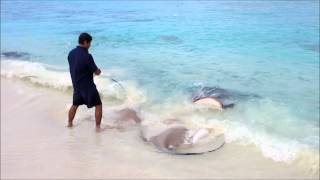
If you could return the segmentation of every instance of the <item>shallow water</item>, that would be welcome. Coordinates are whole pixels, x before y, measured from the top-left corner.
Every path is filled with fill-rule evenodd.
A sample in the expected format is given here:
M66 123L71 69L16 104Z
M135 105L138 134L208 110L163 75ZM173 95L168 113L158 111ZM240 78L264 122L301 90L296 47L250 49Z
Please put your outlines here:
M253 146L243 146L233 143L229 143L216 151L202 155L188 156L176 156L159 152L156 148L148 144L139 137L139 126L130 126L123 130L110 129L96 134L94 127L94 113L83 106L79 108L76 117L74 127L70 129L65 127L68 108L64 108L67 103L71 102L70 94L38 86L19 80L13 80L1 77L1 178L21 179L26 178L34 179L61 178L101 178L105 179L112 178L190 178L197 179L218 177L222 179L229 178L255 178L262 177L270 179L289 178L305 178L318 177L308 169L303 171L297 167L299 160L290 165L283 162L279 163L263 157L258 149ZM109 105L104 111L103 126L110 122L111 111ZM150 119L144 116L143 120L147 123L155 119Z
M106 103L129 103L141 106L144 110L162 116L177 116L202 125L221 124L228 129L227 137L230 142L237 140L252 143L260 147L264 155L278 161L289 161L298 157L299 152L308 149L319 150L319 22L319 1L158 1L154 2L140 1L78 1L61 2L57 1L1 1L1 52L19 52L31 54L27 62L13 61L17 58L1 56L1 76L35 76L39 78L23 78L29 81L55 88L71 91L66 57L69 50L76 46L78 33L86 31L93 35L93 46L90 50L99 66L103 69L106 75L114 78L124 85L125 91L109 79L100 78L96 81ZM237 102L235 108L222 112L213 112L204 108L194 107L189 101L193 91L205 86L210 87L218 86L225 89L260 97Z

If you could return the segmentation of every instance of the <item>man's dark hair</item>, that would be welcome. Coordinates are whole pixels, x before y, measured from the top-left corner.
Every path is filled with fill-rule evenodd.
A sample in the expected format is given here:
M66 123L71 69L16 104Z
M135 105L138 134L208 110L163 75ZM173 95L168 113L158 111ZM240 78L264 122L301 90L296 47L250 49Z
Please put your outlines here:
M79 36L79 39L78 40L79 44L83 44L85 40L86 41L88 42L88 43L92 41L92 36L89 34L85 32L83 34L82 32Z

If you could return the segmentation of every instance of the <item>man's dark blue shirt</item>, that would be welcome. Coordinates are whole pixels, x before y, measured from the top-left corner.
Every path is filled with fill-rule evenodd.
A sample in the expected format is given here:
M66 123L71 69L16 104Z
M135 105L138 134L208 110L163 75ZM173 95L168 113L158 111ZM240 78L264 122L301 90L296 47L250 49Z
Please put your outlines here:
M74 90L78 90L85 89L91 87L95 87L95 85L93 79L93 73L98 69L91 54L88 53L88 49L78 46L77 47L70 51L68 57L69 67L73 86Z

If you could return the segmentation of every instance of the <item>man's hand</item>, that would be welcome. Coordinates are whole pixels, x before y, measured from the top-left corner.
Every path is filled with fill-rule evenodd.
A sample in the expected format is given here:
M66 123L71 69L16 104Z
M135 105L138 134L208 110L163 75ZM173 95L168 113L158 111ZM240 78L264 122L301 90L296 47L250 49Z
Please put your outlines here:
M96 75L100 75L101 74L101 70L99 69L98 69L93 73Z

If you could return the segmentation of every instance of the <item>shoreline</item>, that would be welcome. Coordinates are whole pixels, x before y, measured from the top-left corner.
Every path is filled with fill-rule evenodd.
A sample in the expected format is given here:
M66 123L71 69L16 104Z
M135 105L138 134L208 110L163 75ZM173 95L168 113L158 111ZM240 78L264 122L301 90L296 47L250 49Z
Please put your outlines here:
M263 178L272 179L287 178L294 179L317 178L319 174L310 174L297 167L294 163L290 164L275 161L263 157L261 152L255 146L245 146L234 143L227 144L218 151L198 156L174 156L157 152L138 138L138 128L134 127L122 132L115 130L108 130L97 134L94 130L94 121L89 118L76 116L74 129L65 128L67 116L66 105L71 103L71 95L52 89L36 86L20 80L5 78L1 77L1 178L47 178L51 177L58 178L177 178ZM80 113L85 113L87 109L83 106Z

